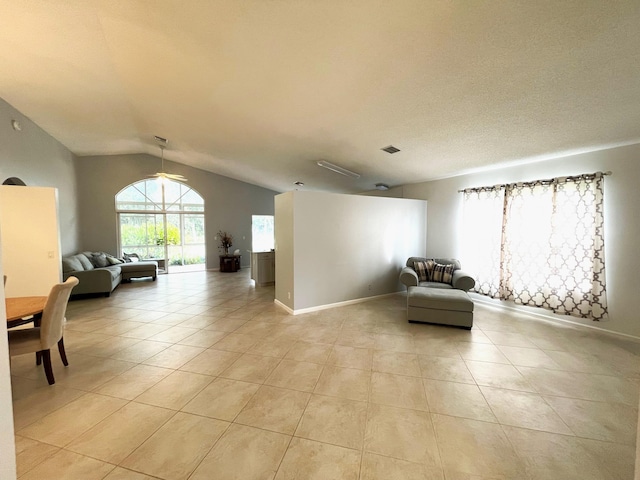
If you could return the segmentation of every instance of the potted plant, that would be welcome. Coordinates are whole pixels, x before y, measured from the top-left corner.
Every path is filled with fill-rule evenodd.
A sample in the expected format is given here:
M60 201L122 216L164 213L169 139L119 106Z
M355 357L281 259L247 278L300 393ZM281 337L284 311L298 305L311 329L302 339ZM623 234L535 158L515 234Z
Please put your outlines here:
M225 231L219 231L218 234L220 242L220 247L218 248L222 250L224 255L227 256L229 253L229 249L233 244L233 236Z

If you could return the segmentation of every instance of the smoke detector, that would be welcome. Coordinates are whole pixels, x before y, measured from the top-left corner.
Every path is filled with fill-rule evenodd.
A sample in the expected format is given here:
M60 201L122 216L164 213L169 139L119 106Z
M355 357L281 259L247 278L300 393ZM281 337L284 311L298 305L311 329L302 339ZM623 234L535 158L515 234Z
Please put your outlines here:
M383 183L376 183L375 186L376 189L381 191L385 191L389 190L390 187L387 184Z

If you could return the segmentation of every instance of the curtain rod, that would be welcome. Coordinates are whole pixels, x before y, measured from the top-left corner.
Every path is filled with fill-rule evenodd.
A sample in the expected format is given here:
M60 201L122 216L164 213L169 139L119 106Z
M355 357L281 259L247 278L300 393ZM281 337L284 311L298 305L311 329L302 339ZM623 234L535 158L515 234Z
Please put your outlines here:
M539 183L543 184L547 183L550 184L558 181L559 180L576 180L590 178L594 178L599 175L606 176L612 175L612 171L607 171L605 172L597 172L590 174L584 174L573 176L560 177L556 177L551 179L541 180L526 182L516 182L504 184L498 184L490 186L478 187L474 187L458 190L458 193L462 193L466 192L482 190L487 189L492 189L511 186L516 185L523 185Z

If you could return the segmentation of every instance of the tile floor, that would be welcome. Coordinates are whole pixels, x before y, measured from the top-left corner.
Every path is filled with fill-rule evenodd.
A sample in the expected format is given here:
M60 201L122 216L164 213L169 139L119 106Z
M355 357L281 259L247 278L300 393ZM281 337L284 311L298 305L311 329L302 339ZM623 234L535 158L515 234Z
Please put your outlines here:
M359 304L300 316L289 316L273 305L273 288L255 288L245 270L235 273L203 272L160 276L157 282L141 281L119 286L111 296L70 302L65 340L71 367L65 369L54 351L56 385L50 387L31 356L15 357L11 365L19 479L189 479L448 480L513 479L633 479L640 367L640 344L576 327L557 324L477 305L473 331L406 323L403 294Z

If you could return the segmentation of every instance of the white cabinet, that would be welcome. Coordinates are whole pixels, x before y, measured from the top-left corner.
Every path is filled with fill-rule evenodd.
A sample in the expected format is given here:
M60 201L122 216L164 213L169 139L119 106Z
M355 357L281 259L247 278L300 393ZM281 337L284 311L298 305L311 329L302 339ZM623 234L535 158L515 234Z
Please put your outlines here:
M0 186L0 227L2 234L2 253L3 273L8 277L5 292L6 296L46 296L54 284L61 282L62 275L61 268L60 243L57 201L57 189L44 187Z
M251 257L251 277L255 282L257 286L271 285L275 284L275 252L271 251L272 252L252 252Z

